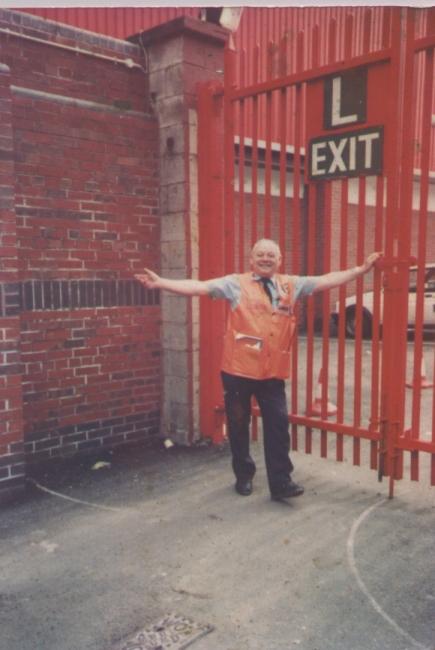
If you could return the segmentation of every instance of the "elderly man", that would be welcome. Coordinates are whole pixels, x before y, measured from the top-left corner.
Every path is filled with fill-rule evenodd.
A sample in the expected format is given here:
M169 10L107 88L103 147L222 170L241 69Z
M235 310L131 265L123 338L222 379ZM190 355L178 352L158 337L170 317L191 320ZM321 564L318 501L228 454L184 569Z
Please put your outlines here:
M290 349L295 326L294 305L298 298L344 284L368 272L382 253L372 253L361 266L317 276L294 276L278 273L282 258L278 244L271 239L261 239L254 245L250 256L251 272L202 281L189 279L177 280L160 277L149 269L135 277L148 288L156 288L188 296L203 295L228 300L231 307L225 336L221 371L233 470L236 478L235 489L238 494L245 496L252 494L252 481L256 468L249 449L249 431L251 399L254 395L260 409L263 422L264 450L269 489L273 500L280 500L301 495L305 490L291 479L293 465L289 456L290 446L285 381L290 371Z

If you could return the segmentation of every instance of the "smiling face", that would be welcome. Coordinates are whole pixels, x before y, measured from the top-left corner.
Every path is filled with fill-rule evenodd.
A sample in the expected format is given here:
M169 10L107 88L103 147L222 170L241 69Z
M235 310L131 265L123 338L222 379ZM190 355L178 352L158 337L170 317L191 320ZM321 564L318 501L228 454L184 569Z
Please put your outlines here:
M262 277L271 277L278 271L282 258L278 245L272 240L263 239L258 241L254 246L252 250L250 259L252 271Z

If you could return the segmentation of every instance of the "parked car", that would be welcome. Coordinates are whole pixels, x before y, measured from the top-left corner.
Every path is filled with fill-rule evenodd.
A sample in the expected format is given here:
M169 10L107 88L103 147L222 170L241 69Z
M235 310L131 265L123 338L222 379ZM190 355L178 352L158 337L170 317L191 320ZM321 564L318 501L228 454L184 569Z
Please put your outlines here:
M425 268L424 291L424 306L423 327L424 331L435 331L435 263L428 263ZM408 323L408 330L413 330L415 326L416 305L417 293L417 275L418 267L414 266L410 267L409 278ZM362 293L362 334L364 338L370 338L372 334L373 308L373 303L374 295L372 291ZM356 296L354 295L347 298L345 302L345 331L347 336L353 338L356 330ZM337 301L331 315L331 319L334 327L338 327L339 313L339 302ZM381 293L380 318L380 322L382 325L382 295Z

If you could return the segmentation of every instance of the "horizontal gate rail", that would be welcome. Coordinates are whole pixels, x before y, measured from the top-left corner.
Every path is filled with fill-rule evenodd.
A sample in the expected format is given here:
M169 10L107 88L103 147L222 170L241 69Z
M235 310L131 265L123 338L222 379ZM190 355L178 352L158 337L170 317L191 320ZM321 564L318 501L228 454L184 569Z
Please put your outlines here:
M306 82L311 82L319 80L329 75L341 73L354 68L369 65L387 63L391 60L391 47L387 49L354 57L349 60L345 60L330 64L320 66L288 75L282 78L269 80L255 84L239 89L233 89L230 93L231 100L235 100L250 97L271 91L278 90L283 87L295 85Z
M310 429L327 430L333 433L359 438L364 438L370 440L376 441L380 439L379 433L374 431L369 431L364 428L355 428L354 426L328 420L316 419L291 413L289 416L289 423L310 428ZM252 413L254 417L261 417L259 407L253 406Z

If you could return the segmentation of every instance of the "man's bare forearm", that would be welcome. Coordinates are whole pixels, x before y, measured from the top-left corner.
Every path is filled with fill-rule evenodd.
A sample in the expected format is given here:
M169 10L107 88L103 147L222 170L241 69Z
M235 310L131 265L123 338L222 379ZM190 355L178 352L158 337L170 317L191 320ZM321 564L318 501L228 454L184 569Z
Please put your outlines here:
M206 295L208 292L208 283L205 281L201 281L193 279L176 279L160 277L154 272L146 268L144 274L135 274L136 279L149 289L159 289L186 296Z
M183 279L179 280L167 278L160 278L158 282L158 288L167 291L187 296L206 295L208 292L207 282L191 279Z
M319 276L318 283L314 291L319 291L334 288L351 281L364 274L363 266L358 266L342 271L336 271L325 274L323 276Z
M382 255L380 252L370 254L363 264L343 271L334 271L317 277L316 285L313 292L315 292L334 288L352 281L368 272Z

